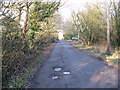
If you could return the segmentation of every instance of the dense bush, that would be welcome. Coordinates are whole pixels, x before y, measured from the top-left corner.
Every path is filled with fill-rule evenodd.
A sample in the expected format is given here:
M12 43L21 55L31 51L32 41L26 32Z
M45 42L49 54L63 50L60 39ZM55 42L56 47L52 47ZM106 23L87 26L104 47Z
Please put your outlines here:
M34 61L33 61L36 57L36 56L40 54L40 52L38 52L51 43L52 43L56 42L57 38L56 30L55 26L51 28L50 25L48 25L48 22L53 22L54 20L54 15L53 15L58 8L60 4L60 2L18 2L10 2L2 1L4 2L0 2L0 9L2 12L0 21L2 28L2 54L3 58L2 63L2 81L3 87L8 87L8 83L13 80L14 80L21 75L22 75L26 72L28 67L32 65ZM23 18L22 17L22 12L26 13L25 18ZM22 19L24 19L24 23L23 27L20 23L22 22ZM48 28L44 28L47 26ZM48 29L50 27L51 29ZM49 33L47 32L48 30L49 32ZM52 23L55 24L57 23Z

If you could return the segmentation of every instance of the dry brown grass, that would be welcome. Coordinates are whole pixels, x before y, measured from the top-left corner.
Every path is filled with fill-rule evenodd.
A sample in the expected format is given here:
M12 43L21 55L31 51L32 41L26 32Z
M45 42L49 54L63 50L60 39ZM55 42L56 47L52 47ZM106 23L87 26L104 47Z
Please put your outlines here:
M118 67L120 64L120 49L119 48L115 49L112 48L111 51L111 55L108 56L105 52L106 50L107 45L105 43L101 44L96 44L92 46L85 45L75 42L74 41L72 45L77 47L90 55L96 56L95 57L100 59L105 62L108 66L114 67L118 69Z

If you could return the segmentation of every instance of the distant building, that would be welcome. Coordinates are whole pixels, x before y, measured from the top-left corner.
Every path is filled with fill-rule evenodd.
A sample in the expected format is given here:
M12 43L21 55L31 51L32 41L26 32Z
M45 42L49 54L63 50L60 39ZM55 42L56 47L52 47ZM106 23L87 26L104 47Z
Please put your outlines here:
M58 34L58 36L59 40L63 40L64 38L63 34L64 36L64 34L62 30L60 30Z

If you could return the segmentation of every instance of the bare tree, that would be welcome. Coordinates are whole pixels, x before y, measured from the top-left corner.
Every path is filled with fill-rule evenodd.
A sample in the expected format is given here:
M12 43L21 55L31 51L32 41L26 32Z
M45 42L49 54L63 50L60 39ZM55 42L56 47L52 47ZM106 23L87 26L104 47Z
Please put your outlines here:
M74 23L77 29L78 33L78 41L80 38L80 25L78 19L79 21L79 17L77 13L76 15L75 12L73 12L72 17Z

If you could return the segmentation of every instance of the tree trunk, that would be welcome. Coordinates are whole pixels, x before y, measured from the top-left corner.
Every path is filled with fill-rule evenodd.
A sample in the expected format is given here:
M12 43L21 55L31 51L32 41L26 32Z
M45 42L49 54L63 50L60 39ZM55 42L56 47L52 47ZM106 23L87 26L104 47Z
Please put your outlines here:
M24 23L23 32L23 38L27 37L26 36L26 34L28 30L27 25L28 27L28 19L29 9L29 5L27 1L26 4L26 14Z
M109 54L111 53L111 49L110 36L110 7L109 2L108 0L107 13L107 46L106 53Z
M19 15L18 19L19 25L20 27L21 16L22 12L21 14L21 10L19 10Z

